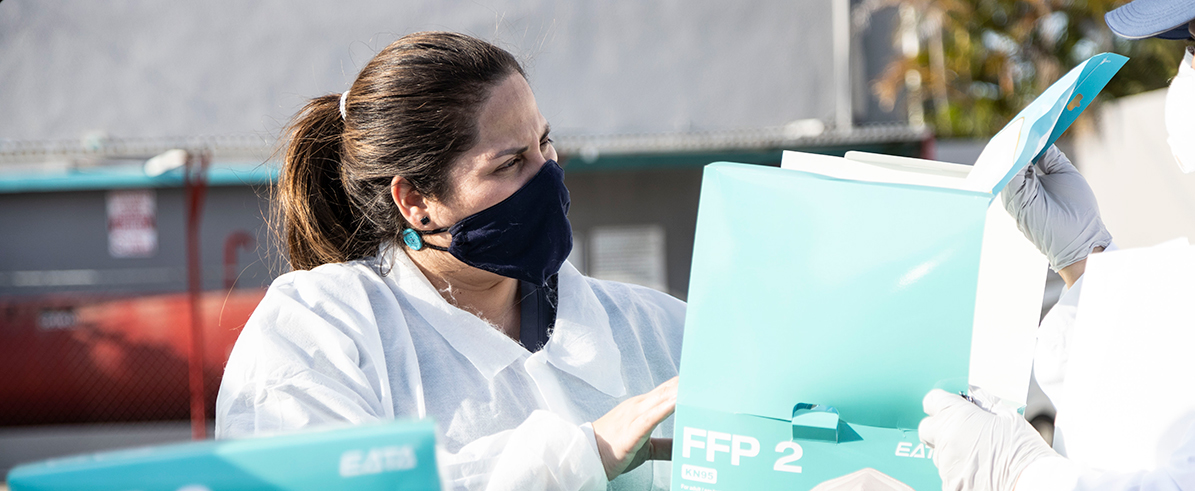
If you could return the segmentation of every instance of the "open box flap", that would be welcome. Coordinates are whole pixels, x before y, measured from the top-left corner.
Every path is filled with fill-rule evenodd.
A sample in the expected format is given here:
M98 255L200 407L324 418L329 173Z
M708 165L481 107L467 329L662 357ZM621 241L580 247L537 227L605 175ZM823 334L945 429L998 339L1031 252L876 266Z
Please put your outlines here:
M1111 53L1101 53L1090 58L1077 66L1049 87L990 140L975 164L975 168L968 177L969 185L976 188L984 188L994 195L1000 192L1015 174L1040 157L1061 135L1089 105L1108 82L1127 61L1127 57Z
M843 158L785 152L782 158L782 168L820 174L839 179L948 188L985 193L994 197L1011 180L1012 176L1040 157L1071 125L1128 59L1124 56L1103 52L1092 57L1077 66L1049 87L989 140L977 161L971 166L903 157L852 151Z

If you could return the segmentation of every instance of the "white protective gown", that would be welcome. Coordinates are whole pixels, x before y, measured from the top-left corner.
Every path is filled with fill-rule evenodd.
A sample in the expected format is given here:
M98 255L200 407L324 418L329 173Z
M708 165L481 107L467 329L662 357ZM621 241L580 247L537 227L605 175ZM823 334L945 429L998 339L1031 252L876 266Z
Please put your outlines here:
M645 393L678 374L685 304L666 294L644 287L587 278L566 262L560 272L557 321L548 344L533 354L483 320L446 302L402 251L393 251L375 259L324 265L312 270L288 273L276 279L246 325L231 354L217 400L216 438L230 438L277 433L320 425L431 417L437 422L441 476L447 489L607 489L607 482L589 424L629 397ZM670 463L649 462L609 483L609 489L668 489ZM672 417L657 427L652 437L672 437Z
M1061 458L1040 464L1036 463L1026 469L1016 484L1016 491L1102 490L1107 491L1195 491L1195 426L1191 426L1183 438L1183 442L1165 466L1148 472L1125 473L1117 472L1101 472L1083 468ZM1083 281L1082 277L1068 290L1063 292L1055 306L1047 313L1038 330L1038 339L1034 361L1034 373L1041 388L1054 405L1059 414L1073 409L1067 403L1063 389L1069 351L1068 346L1073 334L1073 328Z
M1064 489L1086 490L1090 489L1111 490L1169 491L1174 490L1195 491L1195 425L1191 425L1182 438L1182 442L1163 467L1147 472L1124 473L1116 472L1100 472L1083 468L1058 458L1046 465L1031 465L1022 475L1017 485L1017 491L1055 490ZM1081 277L1070 290L1065 291L1040 324L1034 362L1034 372L1040 386L1060 414L1073 410L1066 399L1064 385L1070 344L1083 281ZM1193 51L1189 47L1179 68L1180 72L1191 70ZM1176 390L1189 390L1189 387L1176 387Z

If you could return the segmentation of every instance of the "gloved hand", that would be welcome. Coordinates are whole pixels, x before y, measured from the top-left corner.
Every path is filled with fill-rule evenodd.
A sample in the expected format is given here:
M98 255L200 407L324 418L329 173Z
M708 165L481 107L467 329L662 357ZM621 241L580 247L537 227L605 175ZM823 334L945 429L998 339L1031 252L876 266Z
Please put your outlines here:
M1062 152L1052 145L1036 165L1027 166L1025 170L1015 175L1000 195L1005 208L1016 220L1019 228L1047 257L1052 269L1056 272L1086 257L1095 247L1108 247L1112 237L1102 222L1094 194L1085 180Z
M996 399L980 389L972 391L976 405L958 395L935 389L927 394L923 401L923 407L928 416L919 424L919 435L922 441L933 448L933 461L939 470L944 491L1012 491L1022 471L1036 460L1058 455L1045 442L1035 429L1016 412L1010 409L996 406Z

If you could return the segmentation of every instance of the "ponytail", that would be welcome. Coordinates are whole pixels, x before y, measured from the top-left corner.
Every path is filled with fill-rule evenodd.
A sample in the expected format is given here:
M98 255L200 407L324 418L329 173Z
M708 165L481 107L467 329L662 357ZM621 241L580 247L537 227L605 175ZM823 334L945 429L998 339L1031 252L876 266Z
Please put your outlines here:
M478 141L477 116L491 89L513 74L526 75L510 53L476 38L454 33L426 32L404 36L381 51L363 68L345 99L345 114L341 113L341 94L327 95L311 100L289 123L283 168L274 192L272 227L280 245L284 245L293 270L311 269L324 264L362 259L378 254L380 246L396 242L400 232L407 224L391 196L390 186L395 176L401 176L427 199L451 198L449 175L452 163Z
M326 95L312 100L296 115L287 129L289 143L286 148L283 166L276 189L275 223L281 225L280 240L286 247L292 269L297 270L311 269L322 264L348 260L359 246L355 242L353 231L356 227L353 208L344 187L341 174L343 121L339 114L339 95Z

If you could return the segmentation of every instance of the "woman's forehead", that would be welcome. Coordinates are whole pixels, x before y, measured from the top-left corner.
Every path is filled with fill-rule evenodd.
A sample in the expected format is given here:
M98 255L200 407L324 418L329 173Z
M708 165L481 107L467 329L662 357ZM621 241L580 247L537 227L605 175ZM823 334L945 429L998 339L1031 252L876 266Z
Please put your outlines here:
M540 113L530 86L522 76L516 73L512 75L493 89L488 99L483 105L478 118L479 138L475 148L483 158L490 159L504 157L506 152L536 144L547 126L547 122Z

